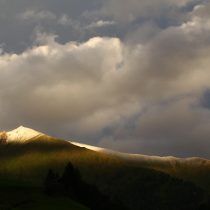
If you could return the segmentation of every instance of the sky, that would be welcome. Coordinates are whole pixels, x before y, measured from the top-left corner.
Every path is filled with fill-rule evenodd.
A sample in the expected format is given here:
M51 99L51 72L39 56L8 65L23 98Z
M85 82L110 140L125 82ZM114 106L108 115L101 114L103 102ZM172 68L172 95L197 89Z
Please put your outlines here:
M11 130L21 125L35 129L51 135L69 140L73 139L81 142L124 152L166 156L171 155L181 157L198 156L210 159L210 0L67 0L0 0L0 130Z

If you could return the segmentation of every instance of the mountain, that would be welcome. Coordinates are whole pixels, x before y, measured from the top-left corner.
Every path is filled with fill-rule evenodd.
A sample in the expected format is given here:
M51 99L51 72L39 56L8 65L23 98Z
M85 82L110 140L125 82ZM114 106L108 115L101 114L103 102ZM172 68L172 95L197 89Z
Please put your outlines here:
M72 142L74 145L87 148L95 151L113 156L118 157L131 163L142 167L156 170L162 172L166 173L174 177L185 180L190 181L203 188L210 192L210 178L209 180L210 172L210 160L205 159L197 157L181 158L170 156L164 157L156 156L152 156L137 154L130 154L118 152L111 150L106 149L75 142Z
M173 157L165 157L149 156L134 154L126 154L98 147L83 144L72 141L68 141L54 138L32 129L21 126L13 131L6 132L6 143L0 144L0 160L1 164L0 171L0 192L5 186L8 191L8 186L14 185L14 190L19 186L26 185L30 187L38 187L42 188L43 180L49 169L54 169L56 173L61 174L67 163L70 162L79 169L83 178L86 182L98 187L104 193L113 199L117 199L123 203L128 209L136 210L143 209L156 209L185 210L200 209L199 206L208 202L208 190L210 193L210 161L199 158L188 158L184 159ZM13 193L13 189L9 194Z
M194 182L198 185L204 187L210 191L210 181L209 177L210 173L210 160L205 159L197 157L181 158L170 156L165 157L155 156L150 156L138 154L131 154L123 153L103 148L89 145L81 143L74 141L69 141L57 139L27 127L21 126L11 131L6 132L7 136L7 141L11 143L13 142L20 143L27 143L32 142L37 143L36 141L40 141L39 143L55 143L51 147L54 145L55 149L62 147L66 148L68 143L68 147L74 147L74 149L88 149L89 151L93 151L98 153L104 155L126 161L133 165L137 165L146 168L157 170L166 173L175 177Z
M6 131L7 137L7 141L10 142L14 141L21 142L25 142L35 138L37 138L41 136L44 136L44 134L39 132L32 129L21 126L11 131L7 132Z
M138 161L143 162L141 161L160 162L171 162L172 165L178 163L182 163L184 162L201 164L210 163L210 161L209 160L196 157L184 158L178 158L171 156L164 157L156 156L152 156L137 154L133 154L123 153L112 150L107 149L95 146L93 146L73 141L67 141L70 143L76 146L89 149L94 151L108 154L113 155L129 160L134 161ZM11 131L7 132L6 131L7 137L7 141L10 142L27 142L37 140L41 138L39 137L45 138L49 138L53 139L54 138L47 135L27 127L21 126Z
M181 163L186 162L194 162L210 163L209 160L201 158L196 157L184 158L179 158L171 156L167 156L163 157L159 156L150 156L146 155L136 154L123 153L108 149L107 149L100 147L93 146L77 142L71 141L71 143L75 145L80 147L84 147L91 150L108 154L114 155L128 160L135 161L145 161L158 162L162 162L164 161L169 162L173 163L171 162L177 163L177 162Z

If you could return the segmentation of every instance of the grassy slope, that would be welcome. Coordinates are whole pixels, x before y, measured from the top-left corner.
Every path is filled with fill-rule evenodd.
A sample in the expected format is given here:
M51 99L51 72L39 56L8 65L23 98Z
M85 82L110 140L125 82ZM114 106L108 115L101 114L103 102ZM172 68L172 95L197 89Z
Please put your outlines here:
M19 187L14 183L13 182L14 186L8 186L2 187L2 185L1 184L0 195L0 209L3 210L44 210L48 209L53 210L70 210L68 209L75 210L87 210L89 209L67 198L61 197L57 197L55 200L53 197L49 197L44 194L45 193L40 193L40 190L35 188L23 187L24 186Z
M7 209L7 210L14 209L54 209L64 210L68 209L75 210L79 209L83 210L88 209L65 198L59 198L53 199L42 194L43 181L49 169L51 168L60 174L62 173L65 166L70 161L79 168L83 175L85 174L84 178L90 182L94 180L98 176L97 173L99 170L99 165L104 165L104 170L107 171L106 166L110 166L111 171L120 161L116 160L105 155L99 155L95 152L90 151L86 149L75 146L65 141L42 137L40 138L25 144L14 143L4 144L0 145L0 198L0 210ZM28 189L29 193L25 193L25 186ZM17 203L20 207L18 208L14 208ZM25 199L22 199L25 195L29 196ZM99 171L103 171L102 167ZM34 191L36 188L38 192ZM17 192L16 189L20 189ZM47 206L47 208L43 207Z
M70 161L79 166L80 169L87 172L83 174L88 174L89 168L92 167L91 171L96 169L95 174L100 166L100 172L104 170L104 172L110 171L114 168L129 166L148 168L164 172L173 176L190 181L210 191L210 181L209 177L210 173L210 160L194 159L186 161L171 160L161 161L144 160L142 161L132 161L124 160L121 158L113 156L115 155L101 154L73 145L65 141L56 139L46 136L33 140L29 143L23 144L16 144L0 145L0 162L1 160L0 176L2 174L10 177L15 175L19 179L25 179L29 180L31 179L34 184L34 176L36 181L40 182L49 167L56 169L58 171L62 170L67 162Z
M22 186L24 185L34 187L39 187L43 185L43 181L49 168L51 168L61 174L66 164L70 161L77 167L79 168L84 179L90 183L96 184L102 190L107 193L112 193L113 195L118 196L121 200L125 200L132 209L140 209L140 207L145 205L144 201L150 203L146 199L150 198L159 205L174 205L173 201L169 200L175 195L170 195L170 193L178 194L184 190L177 188L176 190L176 185L182 187L181 181L172 179L168 176L154 170L141 168L143 167L154 168L170 173L174 172L177 168L179 172L182 170L188 173L192 170L190 166L187 170L182 166L177 167L168 163L136 162L132 162L110 155L99 153L75 146L65 141L42 137L40 138L25 144L16 144L12 143L5 145L0 145L0 161L1 165L0 170L0 178L8 186L11 181ZM34 197L37 197L36 201L37 205L51 205L51 199L38 194ZM163 198L168 190L169 197L167 199L169 203L164 204L158 203L162 200L160 192L163 192ZM139 196L143 196L142 202L139 201ZM183 184L184 188L188 188L188 184ZM31 202L26 205L35 205ZM129 192L133 191L131 196L129 196ZM196 195L195 200L201 195ZM182 195L176 197L182 199ZM133 206L135 199L137 204ZM193 194L191 197L185 199L192 199ZM59 204L55 204L52 206L61 205ZM65 203L72 202L68 200ZM77 209L75 206L72 210ZM75 204L67 204L71 206ZM27 209L32 209L30 206ZM58 203L60 201L56 199ZM183 171L182 173L186 175ZM0 187L2 186L0 182Z
M1 163L0 172L0 177L14 180L14 179L30 182L34 185L38 186L42 184L43 179L47 173L48 169L51 168L60 173L62 172L66 164L70 161L75 165L89 178L88 175L93 173L96 177L98 172L102 173L104 169L104 171L111 171L115 168L122 167L126 164L126 162L117 158L111 157L108 155L99 154L96 152L75 146L67 142L60 140L49 140L45 141L36 141L24 144L15 144L11 143L6 145L0 145L0 159Z
M210 178L209 180L210 172L210 161L208 160L203 159L199 158L190 158L185 160L177 159L172 159L159 161L149 160L145 160L131 161L132 163L142 167L149 168L159 171L161 171L175 177L189 181L190 181L210 192Z
M62 155L60 157L60 153L64 154L68 151L74 152L78 151L78 148L63 141L58 141L55 139L44 138L37 141L24 144L12 143L5 145L0 145L0 210L7 210L44 210L48 209L55 210L88 210L88 208L65 197L56 197L56 199L47 196L43 193L43 189L42 187L44 178L49 168L57 169L58 171L62 170L67 160L61 161Z

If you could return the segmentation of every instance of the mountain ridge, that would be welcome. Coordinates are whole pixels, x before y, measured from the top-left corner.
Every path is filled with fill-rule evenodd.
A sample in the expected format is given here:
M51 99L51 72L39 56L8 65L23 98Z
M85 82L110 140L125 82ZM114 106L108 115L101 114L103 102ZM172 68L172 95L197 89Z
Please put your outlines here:
M181 158L173 156L160 156L137 154L129 153L125 153L113 150L95 146L90 145L69 140L63 140L79 147L83 147L90 150L103 153L117 156L128 160L139 161L166 161L191 162L191 161L196 162L209 162L210 164L210 160L205 158L197 157L193 157ZM14 142L25 143L30 141L31 140L39 139L39 137L55 138L53 137L48 135L30 128L21 125L17 128L10 131L6 132L7 139L5 140L8 142Z
M128 198L130 209L135 210L141 209L139 206L143 204L146 198L148 199L154 190L153 197L158 203L166 200L155 196L163 194L167 197L170 193L169 200L173 198L177 193L182 200L182 192L185 188L190 195L189 198L194 201L193 189L199 192L203 190L210 192L210 182L209 178L210 172L210 161L200 158L191 158L183 159L169 156L169 157L148 156L137 154L127 154L75 142L54 138L32 129L21 126L5 134L10 133L19 138L17 142L15 138L7 143L0 144L0 159L1 163L0 172L0 177L2 177L3 183L7 180L6 183L17 182L26 182L30 185L35 186L41 186L43 179L47 175L47 170L52 169L57 173L60 174L67 163L70 162L80 170L83 178L89 183L99 187L104 193L110 193L114 196L120 196L121 202ZM147 196L137 202L139 198L127 195L130 188L134 195L142 196ZM150 194L146 195L145 190ZM145 205L150 205L150 201ZM178 207L174 209L182 209ZM190 210L194 208L187 208ZM166 205L173 206L171 204ZM170 194L171 191L174 193Z
M133 159L138 159L143 158L141 159L146 159L150 158L151 160L153 159L160 160L166 160L173 161L171 160L186 161L210 161L209 159L198 157L193 157L181 158L174 156L163 156L151 155L147 155L131 153L126 153L113 150L100 147L90 145L77 142L71 141L71 143L77 146L83 147L87 147L85 148L96 151L101 152L108 154L113 154L117 155L121 157L125 157L135 160Z

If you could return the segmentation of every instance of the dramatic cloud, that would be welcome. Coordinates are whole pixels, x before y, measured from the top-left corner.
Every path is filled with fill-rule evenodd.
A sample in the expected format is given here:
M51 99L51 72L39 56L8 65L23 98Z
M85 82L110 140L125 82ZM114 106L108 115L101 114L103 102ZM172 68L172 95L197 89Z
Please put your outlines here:
M20 18L24 20L37 21L51 20L53 20L51 21L56 20L56 15L51 12L47 11L44 11L36 12L32 10L28 10L26 11L20 15Z
M114 22L116 21L107 21L99 20L99 21L91 23L91 24L87 26L87 29L91 29L103 27L117 24Z
M146 153L152 155L166 155L193 156L191 155L209 157L209 152L208 148L210 135L209 129L210 123L210 111L202 108L198 106L199 101L195 97L189 96L166 102L167 103L153 106L143 112L133 120L133 124L119 125L113 132L112 136L103 137L100 143L101 146L109 147L125 151Z
M188 6L188 4L192 3L196 3L196 1L194 0L158 0L154 1L134 0L127 1L125 0L109 0L104 3L103 11L104 13L112 16L119 21L123 21L128 22L133 21L139 18L155 18L153 17L159 18L162 16L170 18L172 18L172 16L177 19L179 18L176 13L181 9Z
M15 16L18 20L18 26L30 26L30 33L26 33L28 41L21 50L7 50L8 39L1 38L0 53L0 112L1 116L0 125L1 129L11 129L22 124L50 134L65 138L75 138L85 142L127 152L162 155L195 156L210 157L208 149L210 145L210 98L209 94L210 62L210 20L210 3L206 1L185 0L179 1L169 0L159 0L154 2L140 1L109 0L84 6L80 3L74 5L75 11L69 14L64 7L59 9L54 4L46 1L42 9L38 5L42 5L41 2L30 4L22 10L18 9ZM77 17L77 11L81 16Z
M42 116L42 122L47 124L51 121L58 122L55 124L61 124L65 122L73 122L92 114L103 107L110 106L116 103L115 98L107 100L106 95L106 87L115 73L115 68L121 61L121 44L119 40L115 38L94 38L83 44L71 43L61 45L53 41L51 35L47 41L47 45L38 46L28 50L23 53L18 55L14 54L5 54L1 56L1 95L2 103L5 108L4 113L19 114L20 119L26 119L28 123L35 120L39 121L40 113ZM10 117L6 119L2 122L15 123Z

